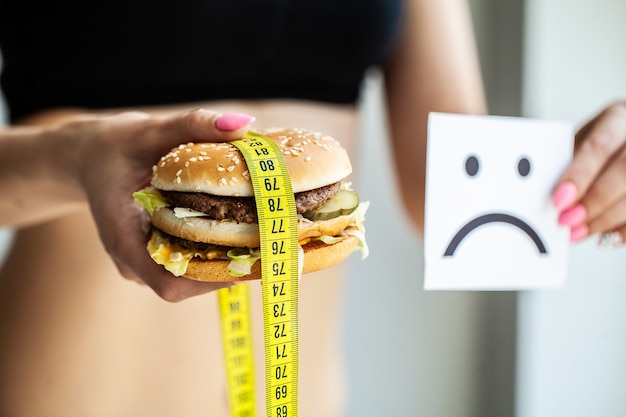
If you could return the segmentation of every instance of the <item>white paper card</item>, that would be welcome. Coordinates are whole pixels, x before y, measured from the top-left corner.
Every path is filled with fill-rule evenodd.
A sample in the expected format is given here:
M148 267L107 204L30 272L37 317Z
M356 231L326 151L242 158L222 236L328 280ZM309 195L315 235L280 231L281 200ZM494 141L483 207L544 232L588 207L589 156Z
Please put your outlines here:
M478 116L432 113L429 115L424 243L425 265L424 289L455 290L505 290L551 288L563 285L566 279L569 248L569 229L558 225L558 212L551 204L551 193L557 181L571 159L573 143L573 128L570 124L521 118L494 116Z

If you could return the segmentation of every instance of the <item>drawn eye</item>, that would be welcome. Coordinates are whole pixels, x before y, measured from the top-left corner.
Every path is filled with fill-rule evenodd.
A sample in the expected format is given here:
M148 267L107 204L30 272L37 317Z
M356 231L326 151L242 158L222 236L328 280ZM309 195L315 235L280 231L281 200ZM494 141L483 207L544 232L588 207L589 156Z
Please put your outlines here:
M531 170L531 166L529 158L523 157L519 160L517 170L518 168L518 173L523 177L524 177L528 176Z
M479 170L479 161L477 157L473 155L469 155L471 156L468 156L465 162L465 170L468 175L472 177L476 176Z

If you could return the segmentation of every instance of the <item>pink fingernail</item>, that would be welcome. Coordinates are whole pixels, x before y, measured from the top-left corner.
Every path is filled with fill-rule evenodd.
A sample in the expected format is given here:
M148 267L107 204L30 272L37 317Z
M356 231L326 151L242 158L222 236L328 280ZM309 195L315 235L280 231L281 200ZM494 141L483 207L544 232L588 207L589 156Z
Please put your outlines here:
M570 233L570 241L572 242L576 242L588 236L589 232L589 228L586 224L582 224L571 228Z
M255 117L242 113L230 112L232 113L225 113L218 117L215 123L216 128L223 131L233 131L241 128L254 122L256 119Z
M562 212L559 217L558 223L565 226L576 226L580 224L585 220L586 216L586 210L584 206L580 204L577 205Z
M558 186L553 196L553 204L558 210L562 210L568 207L575 202L578 193L577 188L574 183L570 182L564 182Z

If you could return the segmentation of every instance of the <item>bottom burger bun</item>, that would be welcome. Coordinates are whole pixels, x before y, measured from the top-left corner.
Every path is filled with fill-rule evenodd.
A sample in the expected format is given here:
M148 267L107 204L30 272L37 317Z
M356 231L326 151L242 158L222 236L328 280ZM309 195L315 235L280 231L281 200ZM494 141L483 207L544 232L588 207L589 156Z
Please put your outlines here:
M321 270L335 265L342 262L354 252L360 240L356 236L345 235L341 241L330 245L325 244L322 242L312 242L304 246L304 261L302 272L304 274ZM238 277L229 274L228 271L229 260L201 260L196 258L189 261L184 277L198 281L209 282L226 282L256 280L261 279L261 261L255 262L251 269L250 274Z

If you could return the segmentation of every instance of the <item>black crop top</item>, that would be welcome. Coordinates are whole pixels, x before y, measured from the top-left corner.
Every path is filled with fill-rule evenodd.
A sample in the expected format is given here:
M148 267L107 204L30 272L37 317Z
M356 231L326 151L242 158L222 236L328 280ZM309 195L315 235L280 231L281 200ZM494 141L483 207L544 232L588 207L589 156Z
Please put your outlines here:
M294 98L336 103L355 103L366 68L383 63L394 40L401 14L401 0L183 0L69 1L65 2L14 0L0 0L0 50L3 56L3 70L0 80L12 120L44 109L63 106L97 108L133 106L226 99Z

